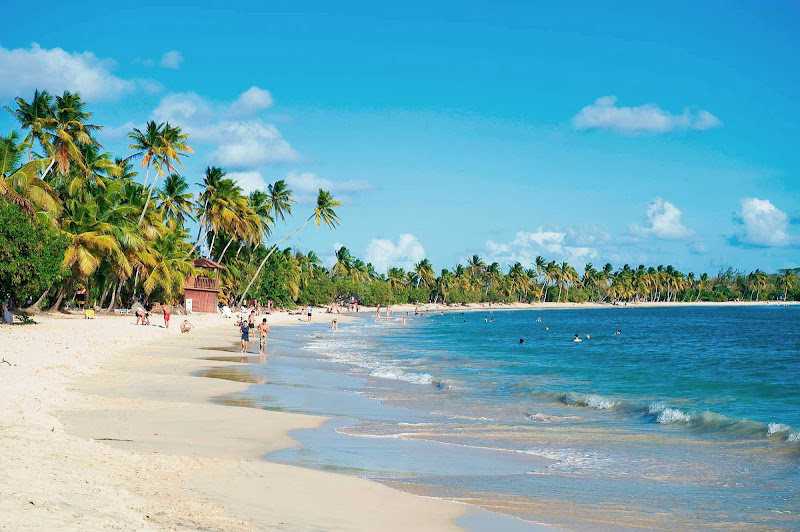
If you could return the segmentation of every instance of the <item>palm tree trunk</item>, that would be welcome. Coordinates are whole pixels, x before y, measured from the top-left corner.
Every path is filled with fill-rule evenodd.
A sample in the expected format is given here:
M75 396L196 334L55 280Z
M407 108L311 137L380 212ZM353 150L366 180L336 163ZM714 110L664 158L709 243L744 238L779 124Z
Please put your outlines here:
M56 300L54 304L50 307L49 311L54 311L59 309L65 294L65 287L63 284L59 289L58 291Z
M289 239L305 227L311 220L314 216L312 215L299 227L279 242L272 247L260 264L258 268L240 297L238 304L240 307L247 294L269 258L282 243Z
M202 232L203 227L202 224L198 232L198 238L192 248L187 255L187 257L191 256L191 255L199 245L201 241L205 238L209 230L207 228L205 232Z
M102 308L109 290L111 288L112 284L105 283L103 289L102 293L99 299L98 298L97 306L101 308Z
M216 237L218 233L219 232L215 231L212 237L212 240L207 253L207 257L211 259L211 254L214 246Z
M113 311L116 305L116 301L118 296L118 290L122 283L121 279L115 283L112 292L111 299L108 306L106 310L109 312Z
M559 290L557 303L560 303L560 298L562 290L562 286L560 282L559 284Z
M44 299L49 293L49 287L42 294L36 302L29 306L23 309L24 311L29 312L38 312L40 309L40 305Z
M228 243L227 243L219 257L218 261L220 261L223 259L228 248L233 241L235 237L231 237Z
M41 179L43 180L44 182L46 177L51 170L55 163L55 156L53 156L50 163L45 171L42 175Z
M150 188L148 190L148 194L147 199L143 208L138 224L141 225L144 217L148 208L149 204L155 185L157 181L158 174L156 174Z
M150 162L149 160L146 168L146 172L145 179L142 185L144 187L142 188L147 188L147 184L149 180L149 174Z

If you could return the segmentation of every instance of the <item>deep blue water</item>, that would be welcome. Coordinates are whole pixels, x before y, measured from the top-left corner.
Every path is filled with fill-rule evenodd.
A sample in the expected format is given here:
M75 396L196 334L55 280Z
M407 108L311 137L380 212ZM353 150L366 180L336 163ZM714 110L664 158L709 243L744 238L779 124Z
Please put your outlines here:
M579 529L637 527L648 529L800 529L800 307L697 307L453 312L410 315L403 326L399 312L389 322L364 319L342 325L338 334L311 327L302 336L300 346L330 374L340 374L331 381L300 372L297 377L310 388L359 396L370 402L357 406L329 397L310 408L271 388L251 389L262 405L341 416L342 421L326 430L295 435L303 445L276 455L278 461L353 471L410 491L464 500L511 514ZM281 362L275 359L270 370L276 380ZM584 341L572 342L575 333Z

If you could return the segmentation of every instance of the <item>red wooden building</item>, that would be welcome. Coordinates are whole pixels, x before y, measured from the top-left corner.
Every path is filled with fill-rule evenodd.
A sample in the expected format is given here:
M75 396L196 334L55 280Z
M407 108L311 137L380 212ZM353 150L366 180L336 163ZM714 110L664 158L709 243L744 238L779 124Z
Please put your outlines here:
M202 276L189 276L184 291L184 305L187 312L213 313L217 311L219 288L219 281L218 275L213 278ZM205 258L201 258L193 261L193 266L201 269L218 271L224 269L224 266Z

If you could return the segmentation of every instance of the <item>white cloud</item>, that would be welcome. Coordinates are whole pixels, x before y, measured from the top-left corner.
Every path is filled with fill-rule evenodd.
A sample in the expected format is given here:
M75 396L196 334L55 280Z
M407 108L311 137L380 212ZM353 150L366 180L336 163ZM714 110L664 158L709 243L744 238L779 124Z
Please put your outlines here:
M352 180L338 182L323 178L311 173L300 173L292 171L284 178L287 183L293 192L293 197L300 203L312 202L316 200L319 188L329 191L336 200L345 202L351 200L353 195L371 188L369 182Z
M376 270L381 273L386 272L389 267L397 266L407 269L411 269L413 265L421 260L425 257L425 252L424 248L416 237L410 234L400 234L396 244L389 239L373 239L367 247L365 255L367 262L372 263Z
M242 172L227 172L226 177L234 181L242 188L244 193L248 194L253 191L258 190L266 190L267 185L259 171L244 171Z
M164 53L160 61L160 65L162 68L173 69L178 69L184 60L182 54L176 50L172 50Z
M211 153L211 162L234 169L252 169L263 164L295 162L299 160L299 156L274 125L257 118L244 119L244 115L253 115L273 102L268 92L257 87L251 87L231 104L215 103L193 92L167 94L152 113L153 118L158 121L167 121L180 126L190 135L190 139L196 142L208 142L217 146ZM234 116L242 118L234 120Z
M206 138L218 144L218 148L212 153L212 160L223 166L238 168L258 166L268 163L281 163L294 162L298 161L298 155L280 133L274 125L265 123L259 120L250 121L223 122L210 126L195 134L196 138Z
M673 204L660 198L655 198L648 207L646 214L647 225L643 227L636 224L630 225L630 232L635 235L640 236L652 236L657 238L674 240L687 238L692 236L694 233L681 224L681 211Z
M647 104L636 107L622 107L616 106L616 96L606 96L597 99L594 103L583 108L572 120L573 126L578 130L595 129L603 129L626 133L661 133L677 130L706 130L723 125L721 121L709 112L702 109L696 110L686 109L680 114L673 114L662 109L657 104Z
M155 66L155 62L151 59L147 58L136 57L132 62L132 64L140 64L148 68L151 68Z
M273 103L272 97L269 91L261 89L257 86L253 86L238 97L231 105L231 112L240 115L248 116L258 111L271 107Z
M68 52L60 48L45 49L34 42L29 49L6 49L0 46L0 99L9 99L18 96L25 96L37 89L59 92L66 90L80 93L85 100L113 99L134 91L136 86L135 81L122 79L111 73L117 63L111 59L100 59L90 52Z
M607 234L596 229L582 230L571 228L565 231L554 229L546 230L540 226L535 232L518 231L510 242L502 243L487 241L485 248L488 262L498 262L505 266L518 261L526 267L531 267L535 262L535 258L541 254L546 260L567 261L575 265L598 258L598 254L596 246L604 242L609 238Z
M756 198L745 198L740 201L740 207L737 213L737 219L743 226L743 230L737 236L738 241L744 244L760 246L783 246L791 244L791 240L788 230L789 219L786 213L782 211L769 201Z

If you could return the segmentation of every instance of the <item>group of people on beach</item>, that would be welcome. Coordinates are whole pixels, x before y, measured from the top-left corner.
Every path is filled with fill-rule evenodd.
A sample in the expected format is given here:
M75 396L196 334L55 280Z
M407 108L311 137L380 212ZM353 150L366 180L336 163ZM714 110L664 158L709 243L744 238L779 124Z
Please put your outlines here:
M150 326L150 313L143 308L139 307L135 312L136 320L136 325ZM171 308L167 305L163 305L162 307L164 323L164 327L169 330L169 326L171 317ZM181 333L187 333L195 327L188 320L184 320L180 326Z
M256 327L256 313L254 309L245 320L243 317L238 324L241 334L241 353L246 353L249 345L251 331L252 332L257 329L259 333L259 354L264 355L268 336L270 329L266 318L263 318L261 323Z

